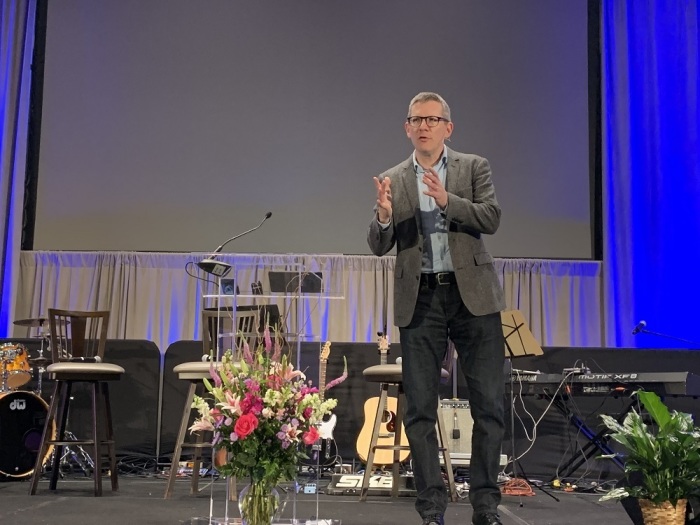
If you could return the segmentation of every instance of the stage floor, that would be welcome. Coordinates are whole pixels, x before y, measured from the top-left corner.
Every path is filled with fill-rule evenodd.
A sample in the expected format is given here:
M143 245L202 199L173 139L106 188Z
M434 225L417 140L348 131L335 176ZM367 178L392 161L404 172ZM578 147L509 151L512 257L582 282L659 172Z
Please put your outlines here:
M192 518L210 516L210 503L215 517L223 517L225 513L226 490L224 480L218 480L211 484L206 481L200 484L201 492L194 496L189 496L189 479L178 480L171 500L163 500L166 480L160 475L120 475L118 492L111 492L108 477L103 479L103 495L100 499L92 496L92 479L72 474L58 482L58 491L48 491L48 480L41 480L36 496L28 496L29 481L0 481L0 523L68 525L95 523L102 525L119 525L132 524L165 525L194 523ZM504 525L619 524L632 522L618 502L598 502L600 494L555 492L558 502L536 489L536 495L531 497L505 496L499 511ZM414 509L412 496L393 499L385 496L370 496L366 502L359 502L356 496L323 494L324 485L322 479L319 484L319 494L298 494L296 500L296 517L303 520L316 518L341 520L343 525L390 524L419 525L421 521ZM447 525L466 525L471 523L472 510L466 497L455 503L451 503L445 516ZM290 520L293 516L293 494L289 491L283 517ZM229 518L238 517L237 506L235 502L229 505Z

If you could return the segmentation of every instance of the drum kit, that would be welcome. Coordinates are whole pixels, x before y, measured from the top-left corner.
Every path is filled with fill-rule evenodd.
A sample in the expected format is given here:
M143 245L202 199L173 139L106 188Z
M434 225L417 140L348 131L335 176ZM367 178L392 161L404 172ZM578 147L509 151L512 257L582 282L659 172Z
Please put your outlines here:
M2 375L0 387L0 422L0 478L20 479L29 477L33 472L49 407L43 396L43 377L46 372L46 367L51 364L50 337L47 327L48 319L43 317L15 320L14 325L38 330L35 336L41 340L37 356L32 358L27 347L21 344L11 342L0 345L0 362L2 369ZM90 468L94 468L94 462L81 446L64 446L64 451L61 461L61 467L70 466L73 461L88 477ZM52 446L42 461L43 466L47 465L53 453ZM34 376L36 371L36 389L27 389ZM77 440L71 432L66 431L66 439ZM56 435L55 425L51 428L52 438Z

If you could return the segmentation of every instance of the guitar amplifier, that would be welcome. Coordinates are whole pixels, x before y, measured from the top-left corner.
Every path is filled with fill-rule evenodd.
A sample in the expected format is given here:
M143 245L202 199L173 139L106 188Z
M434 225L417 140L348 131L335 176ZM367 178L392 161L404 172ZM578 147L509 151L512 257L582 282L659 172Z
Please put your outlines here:
M471 455L473 421L468 400L452 399L440 400L440 410L448 439L447 442L450 452L450 460L454 460L465 455Z
M450 452L450 460L453 467L458 466L469 466L471 457L471 453L473 424L468 400L450 399L440 400L440 409L448 440L448 445ZM505 467L508 461L506 455L500 454L499 463L501 467ZM442 456L440 452L441 463L444 463Z

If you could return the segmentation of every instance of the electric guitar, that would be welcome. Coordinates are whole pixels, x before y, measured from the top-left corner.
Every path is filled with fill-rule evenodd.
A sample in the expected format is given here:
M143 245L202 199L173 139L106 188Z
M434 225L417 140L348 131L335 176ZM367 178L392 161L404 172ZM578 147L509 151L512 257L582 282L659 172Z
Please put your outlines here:
M358 456L363 463L367 462L373 429L380 397L371 397L364 403L364 424L357 438L356 449ZM397 397L387 397L385 410L382 415L377 445L394 445L397 411ZM389 449L376 449L374 456L374 465L391 465L394 461L394 451ZM387 364L387 358L389 351L388 337L383 333L379 333L378 348L380 356L380 364ZM408 447L408 440L402 423L400 445ZM399 451L399 461L404 462L411 453L406 449Z
M333 434L337 421L337 415L331 414L317 425L320 437L318 442L308 447L307 454L310 458L303 462L309 466L318 466L321 468L329 468L335 465L338 457L337 446ZM323 402L325 393L327 361L330 354L331 343L328 340L323 346L320 354L319 369L319 397Z

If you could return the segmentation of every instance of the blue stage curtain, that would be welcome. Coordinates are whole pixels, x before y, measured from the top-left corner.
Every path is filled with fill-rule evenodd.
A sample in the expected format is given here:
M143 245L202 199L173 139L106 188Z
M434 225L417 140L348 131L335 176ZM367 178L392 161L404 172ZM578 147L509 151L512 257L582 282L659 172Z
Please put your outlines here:
M0 0L0 200L0 337L6 337L10 332L14 314L19 265L24 196L24 188L29 107L31 56L33 51L36 0Z
M700 123L699 60L699 10L697 0L603 0L601 9L603 118L604 252L606 336L607 346L670 347L700 348L700 273L696 268L700 260L700 169L698 136ZM648 332L632 335L632 329L641 320L646 320Z

